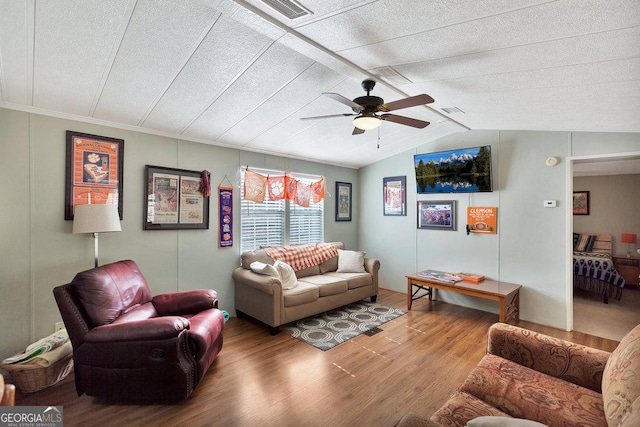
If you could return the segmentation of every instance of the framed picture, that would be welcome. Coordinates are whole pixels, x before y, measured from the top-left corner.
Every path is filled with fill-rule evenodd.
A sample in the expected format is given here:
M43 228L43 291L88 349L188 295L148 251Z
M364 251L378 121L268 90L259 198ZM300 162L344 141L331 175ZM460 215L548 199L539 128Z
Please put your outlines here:
M335 218L336 221L351 221L352 217L352 184L343 182L336 182L336 195Z
M144 230L193 229L209 229L209 209L210 197L204 197L200 190L201 179L201 172L188 170L146 165L145 170L146 185L144 195Z
M573 215L589 215L590 195L589 191L573 191Z
M66 165L65 220L73 220L75 206L83 204L113 204L118 206L119 216L122 221L123 215L123 164L124 140L70 131L67 131Z
M383 178L383 215L388 216L406 216L406 176L398 176L396 177L391 177Z
M420 229L436 229L454 231L456 230L456 217L455 200L445 200L441 201L417 201L418 227Z

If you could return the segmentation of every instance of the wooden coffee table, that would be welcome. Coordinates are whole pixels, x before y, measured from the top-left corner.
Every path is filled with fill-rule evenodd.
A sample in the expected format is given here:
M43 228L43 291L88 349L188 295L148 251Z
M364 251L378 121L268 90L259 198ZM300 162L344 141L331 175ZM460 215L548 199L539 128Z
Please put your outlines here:
M487 279L477 284L463 281L454 283L442 282L414 275L407 275L407 302L408 310L411 310L413 300L428 296L430 301L435 299L435 289L463 294L489 300L496 301L499 303L499 321L505 323L512 319L519 322L519 293L522 286L505 282L491 280ZM418 296L419 291L426 292Z

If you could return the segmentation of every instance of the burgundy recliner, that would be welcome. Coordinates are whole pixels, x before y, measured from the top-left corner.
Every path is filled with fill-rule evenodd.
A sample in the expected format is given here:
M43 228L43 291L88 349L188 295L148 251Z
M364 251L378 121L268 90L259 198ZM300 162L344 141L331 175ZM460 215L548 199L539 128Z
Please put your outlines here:
M127 260L97 267L77 274L71 283L54 288L53 292L72 344L76 389L79 396L83 393L110 401L140 403L173 402L188 398L221 350L223 339L224 315L218 308L217 292L206 289L152 295L146 281L135 262Z

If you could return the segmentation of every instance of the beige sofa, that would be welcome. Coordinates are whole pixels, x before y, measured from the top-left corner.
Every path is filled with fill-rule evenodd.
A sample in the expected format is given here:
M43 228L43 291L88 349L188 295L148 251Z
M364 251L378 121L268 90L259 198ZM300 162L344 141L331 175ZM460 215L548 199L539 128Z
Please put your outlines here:
M547 426L608 426L633 427L640 426L640 324L628 333L612 353L591 348L506 324L496 323L489 328L487 353L447 402L427 420L414 413L406 415L397 425L403 427L442 426L524 426L530 424L525 420L532 420Z
M378 292L378 272L381 264L377 259L363 258L364 272L339 272L339 256L334 256L316 265L295 271L297 282L293 289L283 289L282 281L277 277L257 273L251 270L251 264L257 262L272 265L276 262L268 253L266 249L259 249L241 254L241 266L233 271L233 278L235 285L235 306L238 317L249 316L269 326L272 335L278 334L280 326L304 318L368 298L375 302ZM345 245L341 242L329 243L338 250L343 251ZM345 259L350 255L356 254L354 250L343 253Z

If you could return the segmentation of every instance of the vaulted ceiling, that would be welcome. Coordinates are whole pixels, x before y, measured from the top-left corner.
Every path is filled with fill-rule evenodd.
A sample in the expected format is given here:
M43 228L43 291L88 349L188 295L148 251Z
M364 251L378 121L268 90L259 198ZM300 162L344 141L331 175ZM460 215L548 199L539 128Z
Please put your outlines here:
M358 168L446 135L471 129L640 132L640 0L351 0L143 0L1 0L0 5L0 107L23 110L137 130L200 142ZM366 95L359 83L368 77L378 81L372 93L388 102L424 93L436 99L432 104L398 110L397 114L431 122L427 128L419 129L385 121L380 128L354 136L351 116L305 121L302 117L353 113L349 107L326 96L322 92L338 93L349 99ZM270 5L302 15L289 19Z

